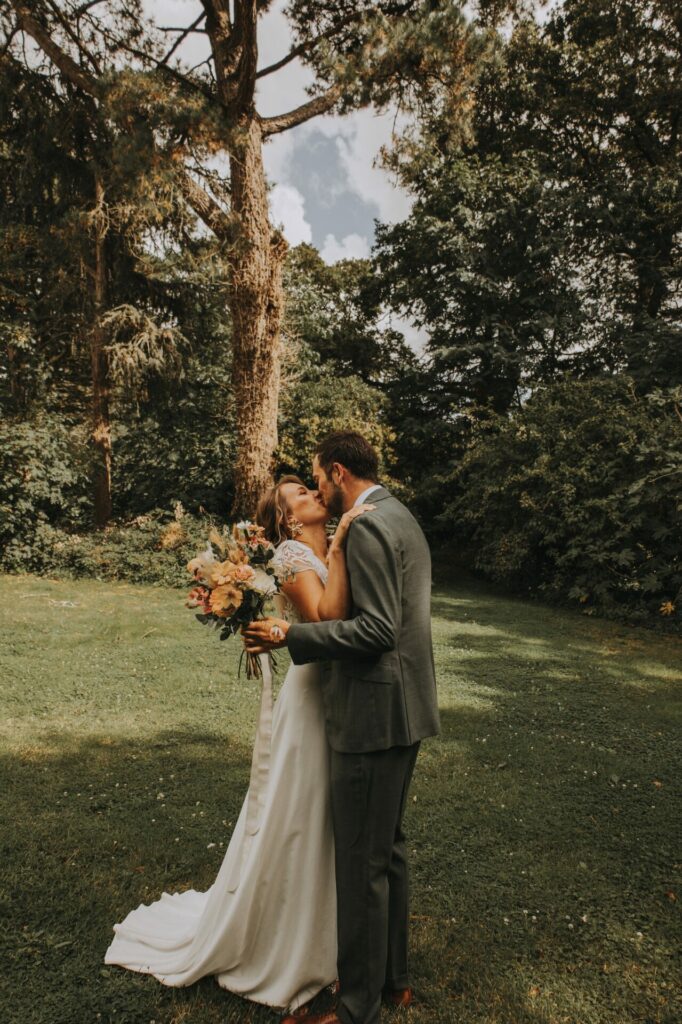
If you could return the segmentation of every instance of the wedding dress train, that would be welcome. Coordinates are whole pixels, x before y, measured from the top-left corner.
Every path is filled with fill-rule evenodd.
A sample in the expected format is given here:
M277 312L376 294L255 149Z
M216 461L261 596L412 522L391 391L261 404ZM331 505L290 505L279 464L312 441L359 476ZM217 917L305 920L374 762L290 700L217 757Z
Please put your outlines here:
M207 892L164 893L156 903L140 906L114 927L115 936L105 955L105 962L152 975L168 986L186 986L207 975L214 975L221 986L248 999L277 1008L293 1010L336 979L337 955L334 850L329 787L329 755L317 664L290 666L272 712L269 668L264 658L263 694L249 788L217 878ZM314 569L326 584L327 568L307 546L292 540L279 545L276 559L297 570ZM280 594L280 612L293 622L296 618L295 608Z

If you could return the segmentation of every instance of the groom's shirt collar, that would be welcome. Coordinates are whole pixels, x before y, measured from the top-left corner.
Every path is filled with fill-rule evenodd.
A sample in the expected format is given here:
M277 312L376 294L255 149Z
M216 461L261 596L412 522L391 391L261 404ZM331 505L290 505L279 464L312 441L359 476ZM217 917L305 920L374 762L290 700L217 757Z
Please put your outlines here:
M365 502L368 498L370 494L377 490L381 488L381 484L373 484L359 495L355 501L353 507L357 506Z

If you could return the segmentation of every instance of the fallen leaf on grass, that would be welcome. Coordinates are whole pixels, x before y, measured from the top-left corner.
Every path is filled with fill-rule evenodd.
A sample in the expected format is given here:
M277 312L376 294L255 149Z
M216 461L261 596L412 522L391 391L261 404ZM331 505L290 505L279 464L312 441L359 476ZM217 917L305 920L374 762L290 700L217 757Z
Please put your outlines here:
M535 998L539 995L541 990L539 986L531 986L528 993L530 998Z

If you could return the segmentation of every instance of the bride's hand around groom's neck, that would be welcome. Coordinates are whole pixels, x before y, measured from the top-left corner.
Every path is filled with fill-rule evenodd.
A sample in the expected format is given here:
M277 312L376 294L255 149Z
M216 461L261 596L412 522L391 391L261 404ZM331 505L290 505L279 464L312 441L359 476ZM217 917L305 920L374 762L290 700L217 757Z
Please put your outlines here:
M267 653L272 650L285 647L287 643L286 637L290 624L285 620L272 617L254 621L243 627L241 631L247 652L251 654Z

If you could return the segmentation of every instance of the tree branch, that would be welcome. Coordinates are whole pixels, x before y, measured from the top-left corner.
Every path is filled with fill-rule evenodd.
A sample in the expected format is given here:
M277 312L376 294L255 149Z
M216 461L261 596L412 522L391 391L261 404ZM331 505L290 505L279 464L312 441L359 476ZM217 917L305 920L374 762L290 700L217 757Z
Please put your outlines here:
M97 81L76 64L52 39L47 31L39 25L19 0L11 0L16 13L21 30L32 37L37 44L67 79L91 97L97 98L99 90ZM222 241L230 243L234 241L237 235L238 221L220 207L205 190L194 181L185 168L177 168L177 181L186 200L205 224Z
M77 47L81 60L85 58L93 67L96 74L101 75L101 70L95 57L86 51L82 44L78 33L73 30L69 21L59 9L58 5L52 0L46 0L49 7L58 20L66 34Z
M210 102L214 102L215 98L210 89L200 83L189 78L179 70L152 57L144 51L116 40L105 30L101 29L103 37L115 43L122 50L136 57L145 64L151 63L155 68L183 86L201 94Z
M257 17L256 0L236 0L237 6L241 8L241 30L242 46L237 70L238 88L235 103L236 112L237 116L251 106L254 98L257 68L258 49L257 44Z
M239 222L237 218L225 212L204 189L202 189L186 170L178 170L178 181L185 199L208 228L213 231L217 238L224 242L234 243L238 234Z
M338 33L339 30L356 21L361 20L362 15L358 12L352 12L352 13L330 28L326 31L311 39L304 41L293 48L281 59L277 62L257 72L256 78L263 77L280 69L285 66L293 60L314 48L321 40L329 38Z
M73 17L77 19L80 17L92 8L105 1L103 0L88 0L90 1L83 4L73 13Z
M285 114L262 119L261 123L263 138L285 131L314 117L331 110L341 95L341 89L340 85L334 85L321 95Z
M20 30L18 25L13 27L11 31L9 32L5 43L0 51L0 57L4 57L5 55L9 53L11 45L15 37Z
M174 33L199 34L208 35L207 29L195 28L185 28L178 26L159 26L157 30L166 33ZM206 15L202 15L194 24L195 24Z
M69 81L88 95L98 97L98 84L96 79L87 72L53 41L49 34L35 19L27 8L18 0L10 0L17 16L18 25L24 33L30 35L42 50Z
M280 69L285 66L293 60L300 56L313 46L318 40L316 39L298 45L290 50L288 54L278 61L258 71L256 75L257 79L263 77Z
M181 33L165 56L161 60L160 64L165 65L173 54L186 38L190 34L198 30L198 25L205 19L205 14L203 11L189 27L183 30L180 30ZM172 29L168 31L178 31L173 29Z

